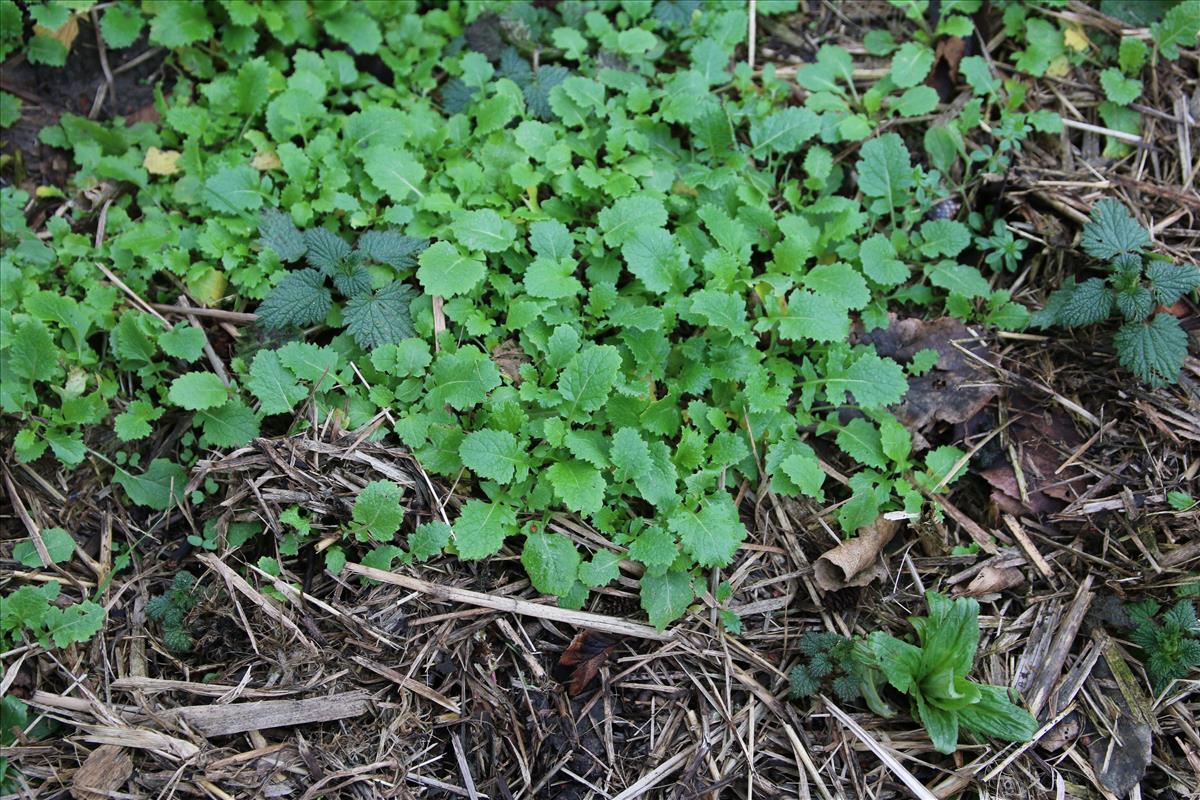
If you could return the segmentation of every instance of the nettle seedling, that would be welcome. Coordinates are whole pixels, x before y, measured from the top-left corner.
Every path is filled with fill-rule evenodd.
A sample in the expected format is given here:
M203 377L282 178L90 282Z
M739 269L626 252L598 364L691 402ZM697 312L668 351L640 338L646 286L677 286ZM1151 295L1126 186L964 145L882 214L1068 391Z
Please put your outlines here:
M1127 609L1134 624L1130 639L1142 652L1142 659L1155 692L1162 693L1174 680L1185 678L1191 671L1200 667L1200 623L1193 602L1185 599L1179 601L1157 619L1161 606L1151 599L1128 605Z
M258 309L259 320L269 329L303 327L340 320L359 346L368 350L383 344L398 342L414 335L409 306L416 294L412 288L394 278L393 270L404 270L416 265L415 257L427 246L425 240L409 237L394 231L370 231L361 236L353 248L334 232L322 226L299 231L288 214L268 209L262 215L260 225L261 244L275 253L283 263L292 263L304 258L310 266L290 273L269 293ZM333 298L327 280L345 300L337 317L331 317Z
M1093 209L1090 221L1085 225L1081 244L1087 254L1107 264L1109 274L1079 283L1072 277L1049 297L1044 308L1031 317L1031 324L1042 328L1057 324L1073 328L1101 322L1117 311L1125 321L1113 340L1120 363L1142 380L1155 387L1177 382L1187 351L1187 335L1176 318L1165 309L1200 285L1200 270L1190 265L1175 265L1160 257L1142 252L1150 243L1149 235L1120 202L1103 198Z
M185 624L185 617L199 601L199 595L193 591L196 579L190 572L181 571L175 575L170 589L163 594L152 598L147 604L146 612L150 619L157 621L163 626L163 641L170 650L177 652L189 652L195 643Z

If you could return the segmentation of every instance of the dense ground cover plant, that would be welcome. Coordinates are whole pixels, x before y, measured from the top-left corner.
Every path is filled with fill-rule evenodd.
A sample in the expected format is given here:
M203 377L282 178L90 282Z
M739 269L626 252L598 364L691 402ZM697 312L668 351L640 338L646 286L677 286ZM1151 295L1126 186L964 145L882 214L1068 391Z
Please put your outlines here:
M1164 611L1158 602L1149 600L1128 604L1127 609L1133 624L1129 638L1139 649L1154 691L1162 692L1169 688L1173 681L1187 677L1191 671L1200 668L1200 623L1193 600L1181 599Z
M859 690L873 711L887 718L896 714L880 693L887 686L910 699L914 719L922 723L939 753L953 753L957 748L961 730L1009 741L1028 741L1037 730L1037 719L1012 701L1006 687L975 683L966 677L973 667L980 636L978 602L972 598L948 598L934 591L926 592L929 615L908 618L918 636L915 644L878 630L853 642L830 634L812 634L830 640L826 650L841 664L842 672L859 682ZM793 693L801 695L812 692L812 658L798 677L793 670ZM850 687L843 687L838 693L847 697Z
M1014 269L1023 256L1011 233L976 211L964 221L934 210L982 174L1004 170L1023 140L1059 129L1056 114L1028 109L1020 81L1002 80L983 58L962 59L972 98L950 123L920 132L900 123L935 110L932 36L968 33L978 2L945 3L936 30L916 15L913 41L874 36L868 47L891 64L886 77L864 89L847 50L826 45L790 81L736 59L749 20L740 5L600 0L547 7L480 3L423 10L342 3L115 3L102 9L100 29L118 48L145 30L151 41L171 48L175 83L157 99L162 123L101 124L68 114L40 137L74 155L77 184L116 187L100 240L81 232L95 216L79 209L49 221L42 239L24 224L28 194L5 187L0 272L4 412L20 420L15 453L26 462L51 454L69 468L95 458L134 503L159 512L186 503L203 510L211 482L185 497L186 468L202 450L243 446L258 434L304 428L310 406L318 423L358 429L387 412L390 430L432 474L478 482L450 527L388 515L386 526L345 525L344 544L325 551L334 570L352 553L375 564L429 557L445 549L465 559L486 559L512 538L535 587L573 606L617 577L621 557L642 564L642 604L654 625L665 626L694 602L704 572L727 566L749 533L728 489L766 480L775 492L842 502L834 518L847 536L886 511L922 512L922 491L942 490L961 471L963 452L948 446L917 456L906 429L887 410L929 360L898 364L858 341L897 309L1020 328L1029 316L972 263L974 245L993 269ZM95 261L111 264L134 295L171 302L182 289L201 302L257 311L264 333L244 338L226 373L210 370L201 328L165 321L95 276ZM585 551L548 525L563 511L584 516L611 544ZM147 465L126 451L170 419L193 426ZM856 464L846 487L830 484L818 452L835 447ZM50 31L90 3L32 4L33 21ZM1004 18L1035 42L1047 40L1041 15L1014 3ZM309 540L309 521L296 512L281 542L284 557ZM359 498L363 509L399 507L395 486ZM200 523L196 546L220 547L224 529ZM20 47L49 52L37 29ZM993 134L978 148L970 139L985 122ZM788 10L794 3L762 3L759 14ZM1034 53L1016 64L1036 73L1042 59Z

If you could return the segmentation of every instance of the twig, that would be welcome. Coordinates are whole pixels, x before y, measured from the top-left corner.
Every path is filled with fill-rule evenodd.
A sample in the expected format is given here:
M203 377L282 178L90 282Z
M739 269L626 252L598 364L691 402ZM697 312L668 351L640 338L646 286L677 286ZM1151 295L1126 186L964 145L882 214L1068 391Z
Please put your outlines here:
M748 64L751 70L754 70L756 59L756 12L757 0L749 0L748 9Z
M384 571L355 563L347 563L344 568L348 572L361 575L374 580L399 586L448 601L483 607L503 612L546 619L586 628L622 635L660 641L669 641L675 637L674 631L659 631L651 627L616 618L588 612L577 611L506 597L502 597L429 582L408 576Z
M829 712L882 761L885 766L894 773L918 800L938 800L937 796L924 786L892 753L824 695L818 695Z

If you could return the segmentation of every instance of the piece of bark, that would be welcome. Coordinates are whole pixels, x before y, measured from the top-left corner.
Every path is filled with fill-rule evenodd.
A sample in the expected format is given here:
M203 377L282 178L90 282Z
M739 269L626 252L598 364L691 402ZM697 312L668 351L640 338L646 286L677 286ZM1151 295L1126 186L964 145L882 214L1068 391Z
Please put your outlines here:
M853 586L865 586L877 577L876 566L881 564L880 554L899 528L898 521L880 518L873 524L860 530L858 534L821 555L814 563L814 579L821 589L828 592L836 591Z
M259 730L331 721L363 715L370 709L370 698L366 691L353 691L329 696L297 700L273 700L217 705L192 706L175 709L172 713L204 736L220 736Z
M73 777L70 792L74 800L103 800L119 790L131 776L133 767L131 758L125 748L106 744L98 747L90 753Z
M1091 587L1094 576L1088 575L1080 585L1043 662L1043 665L1029 692L1028 708L1036 717L1046 703L1054 686L1062 675L1063 666L1094 597Z

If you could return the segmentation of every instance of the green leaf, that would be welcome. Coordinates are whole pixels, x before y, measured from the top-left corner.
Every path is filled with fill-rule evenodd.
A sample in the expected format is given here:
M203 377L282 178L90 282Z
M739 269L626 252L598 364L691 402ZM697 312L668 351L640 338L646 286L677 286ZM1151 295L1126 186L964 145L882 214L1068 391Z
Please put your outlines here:
M664 228L667 222L667 211L661 201L655 198L639 195L618 199L612 206L601 211L598 216L599 227L604 234L604 242L609 247L619 247L633 235L641 227Z
M16 327L15 332L8 336L6 356L4 363L6 373L33 381L44 381L53 379L58 373L58 361L59 353L46 326L40 320L29 320Z
M826 395L839 404L846 391L850 392L859 406L866 408L879 408L898 403L907 391L908 385L903 368L893 360L880 357L872 351L861 355L843 372L830 371L825 379Z
M213 25L209 22L204 6L200 4L184 3L169 3L159 7L158 13L153 17L150 28L150 42L171 49L179 48L212 37L214 32Z
M640 592L640 605L647 613L650 623L660 632L685 613L695 597L690 576L685 572L667 572L660 575L645 574L641 579Z
M902 45L892 58L890 76L893 82L900 88L913 87L925 80L934 63L934 52L926 45L915 42L909 42Z
M558 379L557 388L564 399L565 418L575 420L579 414L585 417L600 408L607 399L615 383L621 364L620 352L614 347L609 345L588 345L570 360Z
M752 153L758 154L763 152L785 154L795 152L805 142L813 138L820 130L820 118L808 109L800 107L790 107L767 116L761 119L754 119L751 124L750 135L752 146Z
M114 476L114 481L124 488L129 497L135 504L159 511L165 511L173 505L182 503L188 475L181 466L169 460L159 458L152 461L145 473L136 476L118 467Z
M986 685L979 685L980 701L966 707L959 711L959 721L961 726L977 734L1015 742L1026 742L1031 740L1038 729L1038 722L1029 712L1013 703L1009 698L1009 691L1005 687Z
M860 151L861 158L857 163L859 178L859 188L869 197L882 198L889 208L900 205L905 201L909 189L914 185L913 172L909 153L901 138L896 133L887 133L864 144Z
M1026 20L1025 27L1026 49L1017 53L1016 68L1038 77L1042 77L1053 62L1064 54L1064 40L1062 32L1057 26L1041 18L1036 17Z
M290 215L274 209L264 209L259 222L260 245L275 252L284 263L297 261L306 254L307 248L304 235L297 229Z
M89 600L85 600L60 610L52 607L44 620L48 634L53 641L56 647L63 648L75 643L87 642L103 627L105 619L104 607Z
M467 434L459 448L459 453L464 465L482 478L510 484L517 469L525 470L527 462L514 435L507 431L484 429Z
M977 268L947 260L943 260L927 269L927 276L933 285L946 290L955 295L968 299L987 296L991 290L990 285Z
M419 259L420 267L417 272L417 277L427 294L445 297L452 297L459 294L466 294L482 281L486 273L486 267L482 261L470 255L461 253L453 244L444 241L435 243L423 252Z
M501 381L499 372L492 360L473 346L467 345L452 353L443 353L438 356L432 371L432 387L426 397L426 405L432 409L447 404L460 412L481 403L486 397L488 392L500 385Z
M920 246L921 253L928 257L944 256L951 258L955 257L969 246L971 241L970 232L966 226L958 221L942 219L925 221L921 227L921 234L922 242Z
M584 288L580 281L573 276L577 265L570 259L553 260L547 257L538 257L527 267L523 281L527 292L534 297L553 299L558 299L575 296Z
M1100 72L1100 82L1109 100L1120 105L1128 105L1138 98L1142 91L1142 85L1140 81L1133 78L1128 78L1117 68L1110 67Z
M198 410L216 407L225 404L229 397L229 390L217 375L210 372L188 372L172 380L167 398L175 405L188 410Z
M482 209L464 213L455 220L453 229L458 242L471 250L481 250L487 252L503 252L511 247L516 238L516 228L513 223L500 217L493 209Z
M840 262L824 264L813 267L803 279L803 285L820 295L849 309L860 309L866 306L870 300L871 294L863 277L850 265Z
M101 33L108 48L122 49L128 47L134 43L140 35L145 23L144 19L136 7L123 5L114 5L105 10L100 22Z
M644 565L647 575L663 575L679 556L679 552L674 536L660 526L649 526L641 532L630 547L630 557Z
M1121 364L1151 386L1160 386L1177 383L1187 352L1187 335L1176 318L1169 314L1157 313L1146 323L1126 323L1115 336L1114 343Z
M730 496L724 492L701 499L699 511L686 508L673 513L668 521L668 526L679 538L685 551L702 567L722 567L730 564L739 546L747 537L748 533Z
M1200 269L1190 265L1173 265L1166 261L1152 260L1146 270L1146 277L1149 281L1155 298L1159 304L1166 306L1172 305L1185 295L1200 287Z
M259 321L269 329L278 329L294 325L302 327L317 324L325 320L332 303L332 298L321 274L312 269L303 269L288 274L267 296L257 310Z
M353 52L360 54L373 54L378 50L382 42L382 34L376 20L362 8L352 6L343 9L333 16L324 20L323 28L331 37L348 45Z
M936 90L928 86L921 85L909 88L897 99L893 102L891 107L903 117L914 117L930 113L938 107L939 98Z
M895 286L906 281L911 273L908 266L898 259L895 248L889 239L881 234L874 234L862 242L859 253L864 273L874 282L885 287Z
M158 345L167 355L189 362L195 361L202 353L206 340L203 330L188 323L180 322L158 337Z
M297 383L292 373L285 368L277 352L272 350L260 350L252 362L245 387L259 400L262 412L266 414L277 414L290 412L294 406L308 395L308 391Z
M341 236L325 227L316 227L306 230L303 234L308 263L326 276L331 276L342 270L344 264L351 255L351 248Z
M17 97L7 92L0 91L0 129L11 127L21 116L22 101Z
M535 589L540 593L561 596L569 594L574 586L581 561L580 555L571 539L559 533L532 533L527 535L521 556L521 561Z
M371 230L361 236L356 247L367 259L380 263L387 264L397 269L407 269L416 265L418 255L427 247L427 240L406 236L394 230Z
M233 448L246 446L260 431L258 419L254 412L239 399L234 398L220 407L197 411L196 420L201 423L203 431L202 442L203 446Z
M825 296L798 289L792 292L788 298L787 309L784 315L778 317L780 337L790 340L811 339L818 342L830 342L843 340L848 336L850 324L846 306Z
M263 200L263 193L260 184L259 173L251 166L243 164L237 166L223 168L210 177L204 184L205 191L203 197L206 204L215 211L233 216L237 215L241 212L261 208Z
M135 400L130 402L125 411L115 417L113 423L115 433L121 441L126 442L146 437L152 432L150 423L161 417L164 412L162 408L142 400Z
M1058 312L1058 322L1072 328L1093 324L1105 319L1111 314L1114 301L1113 293L1107 286L1103 279L1092 278L1077 286Z
M1118 58L1121 71L1130 76L1136 76L1141 70L1149 55L1149 48L1145 42L1139 39L1130 37L1123 37L1119 45Z
M1085 252L1097 259L1110 260L1127 253L1136 253L1150 244L1150 236L1131 215L1124 205L1118 201L1104 197L1093 206L1090 220L1084 227L1081 244Z
M405 203L413 195L424 197L420 188L425 177L425 168L409 153L403 149L384 146L376 146L367 151L364 157L364 168L373 183L381 189L394 203Z
M413 336L415 332L410 319L410 305L414 297L414 291L397 280L374 292L365 293L354 296L346 304L343 312L347 331L364 350L370 350L385 344L394 344Z
M40 535L53 564L59 564L70 560L74 553L76 545L74 538L67 532L59 527L41 529ZM12 558L26 567L38 569L51 566L43 562L32 539L19 541L12 549Z
M557 461L545 472L555 494L568 509L587 515L594 514L602 508L606 483L598 470L588 463L577 460Z
M338 361L338 353L331 348L318 346L311 343L293 341L278 349L279 358L286 367L301 380L311 381L318 391L329 387L334 381L333 377Z
M951 485L967 472L969 462L959 463L965 454L961 449L950 445L944 445L928 452L925 457L925 467L928 478L919 481L932 491L935 487ZM957 465L957 470L951 475L951 471Z
M673 235L662 229L642 227L636 230L624 243L621 249L622 255L631 273L640 280L649 290L658 294L665 294L673 289L677 277L686 265L685 256Z
M836 443L843 451L862 464L880 469L887 468L887 458L883 451L880 432L872 423L860 417L851 420L837 434Z
M451 527L441 521L432 521L418 526L408 537L409 550L415 560L424 561L442 552L449 542L451 537Z
M589 561L580 565L578 571L579 580L587 587L591 589L601 588L618 579L620 575L619 565L621 560L620 556L610 550L598 550Z
M497 553L503 545L505 538L516 533L517 525L515 510L503 503L493 503L471 499L464 504L460 514L453 527L453 536L457 553L460 558L467 560L481 559Z
M1169 60L1173 61L1180 57L1179 47L1196 48L1198 34L1200 34L1200 0L1184 0L1167 12L1161 21L1150 25L1151 35L1159 51Z
M361 541L365 541L369 538L379 542L389 542L398 530L404 516L404 510L400 503L403 493L402 487L391 481L379 480L368 483L356 496L352 513L355 535Z
M987 59L980 56L966 56L959 63L959 71L973 91L975 96L986 96L996 94L1002 86L1002 82L993 72Z

